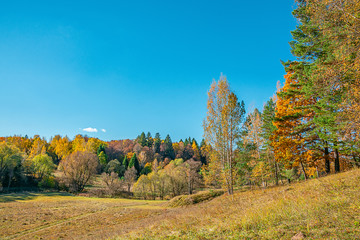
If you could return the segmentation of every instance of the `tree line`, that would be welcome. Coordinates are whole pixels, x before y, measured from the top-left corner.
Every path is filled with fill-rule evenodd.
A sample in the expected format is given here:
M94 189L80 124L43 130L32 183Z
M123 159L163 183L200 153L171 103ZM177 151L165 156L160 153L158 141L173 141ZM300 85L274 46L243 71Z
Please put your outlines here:
M60 188L79 193L95 174L100 174L111 195L124 188L128 191L133 191L139 197L152 199L178 195L186 193L190 194L199 187L225 188L230 195L237 188L244 186L257 186L261 187L289 183L295 180L320 177L329 174L347 170L360 165L359 117L360 105L360 29L360 2L355 0L296 0L297 7L292 13L299 23L292 33L291 52L297 60L282 62L286 73L283 85L278 82L276 94L267 101L262 109L252 109L246 114L245 103L239 99L224 75L212 83L208 92L207 115L203 123L205 139L199 144L191 137L174 143L168 134L163 140L157 132L154 137L149 133L142 132L135 140L117 140L106 142L96 138L78 135L72 140L58 135L47 141L38 135L31 138L18 136L0 138L0 181L2 189L8 189L12 187L29 186Z
M360 164L359 120L360 102L360 73L360 2L355 0L296 0L297 8L292 13L300 23L292 33L293 40L290 44L292 53L297 60L282 62L287 73L283 86L278 85L276 95L267 101L262 112L256 109L245 115L244 107L230 88L226 78L222 76L219 81L213 83L208 94L208 113L203 125L206 139L212 148L205 178L208 183L225 187L231 195L235 185L247 183L265 186L270 183L278 184L284 180L290 182L294 179L306 179L344 171Z

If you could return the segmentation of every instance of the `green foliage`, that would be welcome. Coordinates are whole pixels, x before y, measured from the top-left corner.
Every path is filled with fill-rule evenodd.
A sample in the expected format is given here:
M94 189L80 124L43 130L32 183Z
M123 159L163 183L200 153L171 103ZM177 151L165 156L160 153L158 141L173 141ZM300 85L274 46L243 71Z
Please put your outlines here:
M0 142L0 181L2 185L2 186L6 186L10 187L12 181L17 172L21 172L21 164L23 159L23 155L22 154L18 148L12 145L8 144L4 142Z
M155 134L154 143L154 152L156 153L160 153L161 142L160 135L161 134L157 133Z
M106 173L111 174L113 172L114 172L120 177L122 177L124 175L125 171L126 170L124 165L123 165L116 159L110 161L109 162L106 166L105 171Z
M141 168L140 170L140 165L137 157L135 153L134 153L131 159L130 160L128 167L129 168L135 167L135 169L139 175Z
M102 152L106 153L105 148L106 147L105 144L101 143L98 148L97 151L97 155L100 155L101 151Z
M146 166L142 169L140 174L143 175L147 175L152 172L152 170L151 165L147 164L148 165L144 165Z
M167 157L171 159L175 159L175 155L174 148L173 148L171 139L169 135L167 135L164 141L164 153L165 157Z
M103 167L105 167L107 164L107 154L106 156L105 152L101 151L99 155L98 156L100 165Z
M127 158L127 156L125 156L123 160L122 164L126 170L127 168L128 170L129 162Z
M137 142L143 147L147 145L147 140L144 132L142 132L137 138Z
M46 154L39 154L32 159L31 164L31 169L36 177L41 180L45 179L51 176L56 167L52 160L52 158Z

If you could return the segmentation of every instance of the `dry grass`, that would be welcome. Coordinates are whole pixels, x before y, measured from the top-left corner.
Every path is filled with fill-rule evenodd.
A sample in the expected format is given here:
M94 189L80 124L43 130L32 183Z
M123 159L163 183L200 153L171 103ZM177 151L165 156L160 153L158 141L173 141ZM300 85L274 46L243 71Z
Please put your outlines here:
M224 194L224 190L210 190L206 191L202 191L195 194L189 195L182 195L175 197L169 201L170 202L166 205L169 207L178 207L191 205L211 200L216 197L220 196Z
M57 239L61 238L72 239L101 239L108 238L115 235L121 235L138 228L143 227L152 223L152 218L162 214L164 210L162 201L147 201L120 199L106 199L78 197L67 194L51 193L33 194L29 193L27 194L16 194L0 195L0 239Z
M299 232L305 234L307 239L360 239L360 169L296 184L263 190L256 190L236 193L233 197L224 195L210 201L179 208L165 208L166 203L159 201L149 201L117 199L108 199L77 197L66 194L53 193L43 194L18 194L0 195L0 239L104 239L108 238L127 239L289 239Z
M135 239L289 239L300 231L309 239L360 239L360 169L348 172L296 184L263 190L259 190L237 193L232 196L222 196L209 202L178 209L167 214L162 221L144 229L130 233L126 238Z

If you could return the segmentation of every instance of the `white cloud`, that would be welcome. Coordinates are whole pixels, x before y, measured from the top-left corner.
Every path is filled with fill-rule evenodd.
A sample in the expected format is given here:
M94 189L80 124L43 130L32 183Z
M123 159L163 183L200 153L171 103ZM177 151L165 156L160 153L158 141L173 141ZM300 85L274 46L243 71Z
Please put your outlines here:
M97 132L99 131L95 128L88 127L88 128L81 129L84 131L87 132Z
M101 131L105 133L107 131L105 129L101 129Z

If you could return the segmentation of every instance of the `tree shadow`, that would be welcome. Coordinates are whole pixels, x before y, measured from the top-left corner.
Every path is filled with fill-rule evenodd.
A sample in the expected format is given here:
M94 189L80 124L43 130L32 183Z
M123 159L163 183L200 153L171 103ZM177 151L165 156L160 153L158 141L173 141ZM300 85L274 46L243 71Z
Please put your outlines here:
M9 202L19 201L30 200L34 199L38 197L45 196L74 196L74 195L69 193L63 192L48 192L38 193L26 192L22 192L20 193L14 193L0 194L0 203Z

